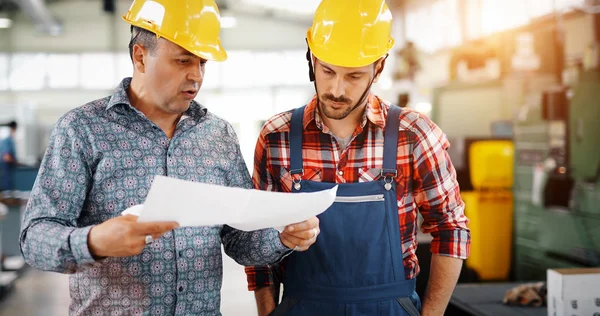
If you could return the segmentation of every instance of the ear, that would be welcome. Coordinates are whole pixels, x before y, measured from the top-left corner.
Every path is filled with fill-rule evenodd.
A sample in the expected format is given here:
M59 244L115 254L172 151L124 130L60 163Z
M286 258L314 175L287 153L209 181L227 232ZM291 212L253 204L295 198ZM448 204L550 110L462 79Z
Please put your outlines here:
M379 79L384 69L386 60L387 58L387 54L386 56L381 58L376 62L375 71L375 76L373 81L374 83L378 82Z
M142 46L138 44L133 45L132 54L132 59L135 71L139 72L140 73L145 73L145 61L146 63L145 57L147 54L147 49Z

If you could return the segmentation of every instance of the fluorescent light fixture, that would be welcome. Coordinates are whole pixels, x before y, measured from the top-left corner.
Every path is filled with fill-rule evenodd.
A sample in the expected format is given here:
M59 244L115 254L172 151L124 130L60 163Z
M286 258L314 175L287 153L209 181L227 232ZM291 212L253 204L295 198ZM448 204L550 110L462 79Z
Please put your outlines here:
M237 21L235 17L231 16L222 16L220 19L221 28L233 28L237 25Z
M12 24L12 20L8 18L0 18L0 29L3 28L10 28Z

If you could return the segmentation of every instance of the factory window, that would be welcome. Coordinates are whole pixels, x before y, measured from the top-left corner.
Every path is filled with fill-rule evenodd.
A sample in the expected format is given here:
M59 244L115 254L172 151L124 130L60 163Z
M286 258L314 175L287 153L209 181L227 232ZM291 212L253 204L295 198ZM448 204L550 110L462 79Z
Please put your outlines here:
M224 63L218 62L210 61L205 64L205 73L203 82L202 89L213 89L218 88L221 84L221 68Z
M282 64L281 59L282 61L281 54L276 52L263 52L254 54L253 77L251 80L260 86L268 86L277 85L281 74L281 69L285 69L286 65Z
M25 53L21 54L12 54L10 60L9 86L11 90L23 91L24 90L39 90L46 86L46 67L47 55L40 53Z
M48 87L53 89L66 88L77 88L79 85L79 73L80 59L78 54L50 54L47 58L47 80Z
M280 79L282 84L287 85L305 85L310 84L308 73L308 63L305 56L306 52L304 51L284 51L281 56L281 62L285 67L276 69L277 73L277 77Z
M81 84L82 88L91 89L112 89L115 85L115 72L116 68L114 59L115 59L114 54L108 53L85 53L81 55Z
M122 78L133 76L133 67L128 53L123 52L115 53L89 53L77 54L35 53L0 53L0 90L26 91L52 89L67 89L112 90L119 83ZM203 90L230 88L259 88L292 87L310 87L305 51L301 50L288 50L273 52L229 51L229 60L225 63L215 62L208 62L205 67L205 79L203 83Z
M117 83L121 80L126 77L132 77L133 73L133 65L129 54L127 53L118 53L116 56L117 67L116 72L116 79L115 79Z
M252 53L248 51L236 51L234 52L229 52L227 62L222 64L222 83L225 88L238 88L247 86L252 84L252 79L255 66Z
M8 88L8 67L9 59L7 54L1 53L0 56L0 91L9 89Z

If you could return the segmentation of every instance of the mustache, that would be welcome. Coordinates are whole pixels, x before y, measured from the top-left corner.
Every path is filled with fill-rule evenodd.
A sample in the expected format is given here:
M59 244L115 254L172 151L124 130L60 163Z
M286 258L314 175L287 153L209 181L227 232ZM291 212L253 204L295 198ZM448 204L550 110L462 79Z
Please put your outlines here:
M323 99L328 100L333 102L342 103L347 103L347 104L351 103L352 100L351 100L343 95L336 97L333 95L329 93L323 95Z
M182 91L195 90L199 90L199 84L197 83L188 83L185 87L187 88L182 89Z

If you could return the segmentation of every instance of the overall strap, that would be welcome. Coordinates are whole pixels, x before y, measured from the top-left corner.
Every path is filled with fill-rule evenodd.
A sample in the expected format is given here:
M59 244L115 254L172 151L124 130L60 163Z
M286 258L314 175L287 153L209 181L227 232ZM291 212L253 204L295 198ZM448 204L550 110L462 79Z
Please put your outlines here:
M383 166L381 173L382 177L389 176L396 178L397 174L397 151L398 145L399 123L399 116L402 110L399 106L394 105L390 105L386 121L384 139Z
M305 106L303 106L294 110L291 121L289 140L290 144L290 164L291 168L290 173L292 175L298 174L302 175L303 173L302 143L303 137L303 119Z

